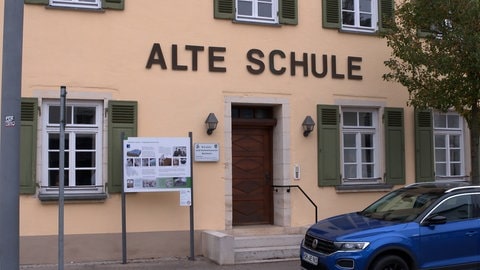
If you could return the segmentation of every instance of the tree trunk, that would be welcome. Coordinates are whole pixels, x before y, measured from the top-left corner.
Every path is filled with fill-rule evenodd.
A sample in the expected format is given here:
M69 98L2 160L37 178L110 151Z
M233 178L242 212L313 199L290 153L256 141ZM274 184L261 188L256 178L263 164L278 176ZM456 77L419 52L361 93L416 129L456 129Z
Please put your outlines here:
M470 129L470 141L471 147L470 151L471 157L471 183L474 185L480 185L480 175L479 152L479 109L477 104L474 104L472 108L471 114Z

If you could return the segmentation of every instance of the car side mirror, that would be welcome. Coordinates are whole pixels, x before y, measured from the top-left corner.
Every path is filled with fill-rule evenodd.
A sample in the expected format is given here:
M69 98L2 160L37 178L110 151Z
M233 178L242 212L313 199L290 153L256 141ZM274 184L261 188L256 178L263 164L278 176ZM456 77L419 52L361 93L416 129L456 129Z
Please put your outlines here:
M425 221L421 224L427 226L431 225L435 225L444 224L447 222L447 218L444 216L439 215L435 215L435 216L430 217L425 220L423 220Z

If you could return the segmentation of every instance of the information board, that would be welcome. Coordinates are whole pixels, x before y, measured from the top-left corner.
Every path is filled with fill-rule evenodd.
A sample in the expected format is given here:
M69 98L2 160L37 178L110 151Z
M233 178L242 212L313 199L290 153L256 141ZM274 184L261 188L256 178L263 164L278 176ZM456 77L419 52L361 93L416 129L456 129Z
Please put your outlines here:
M124 171L124 192L152 192L175 191L180 191L191 188L192 184L191 169L191 159L190 138L159 138L137 137L131 137L124 141L123 147Z

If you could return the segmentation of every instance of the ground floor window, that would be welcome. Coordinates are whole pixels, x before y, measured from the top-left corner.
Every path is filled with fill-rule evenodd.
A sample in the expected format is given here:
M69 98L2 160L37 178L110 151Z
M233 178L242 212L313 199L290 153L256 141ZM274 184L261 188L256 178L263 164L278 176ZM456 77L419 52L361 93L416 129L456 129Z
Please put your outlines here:
M93 191L102 191L102 152L103 102L72 101L67 103L65 115L65 155L64 164L65 172L64 177L65 181L64 183L66 190L73 192L87 188ZM42 159L45 163L42 167L42 181L41 185L45 191L57 192L57 187L59 186L60 164L59 156L60 150L60 106L58 101L47 101L43 103L42 111L46 113L43 118L42 127L43 132L42 137Z
M434 118L434 146L435 168L435 175L440 178L443 177L460 176L464 175L464 152L463 129L463 124L461 116L454 112L442 113L436 112L433 114Z
M376 110L369 109L341 108L342 138L343 169L344 181L348 182L357 181L375 181L379 180L378 176L378 164L377 129L377 116L378 114Z

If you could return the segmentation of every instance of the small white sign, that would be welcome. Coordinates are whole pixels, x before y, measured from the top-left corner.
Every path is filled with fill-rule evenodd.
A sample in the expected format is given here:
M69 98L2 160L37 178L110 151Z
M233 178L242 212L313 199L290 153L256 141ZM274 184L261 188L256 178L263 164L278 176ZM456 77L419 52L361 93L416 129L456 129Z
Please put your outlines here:
M191 206L192 204L191 189L184 189L180 190L180 206Z
M219 144L215 143L196 143L194 146L194 160L197 162L218 162L219 160Z

